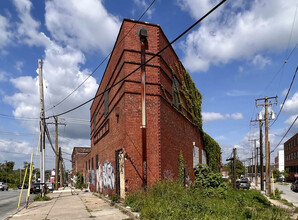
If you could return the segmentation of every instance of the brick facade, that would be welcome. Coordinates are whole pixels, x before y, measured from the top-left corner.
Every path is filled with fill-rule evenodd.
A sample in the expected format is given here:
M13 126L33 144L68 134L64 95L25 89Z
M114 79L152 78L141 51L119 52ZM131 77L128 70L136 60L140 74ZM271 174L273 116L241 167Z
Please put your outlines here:
M287 179L293 181L295 180L294 174L297 174L298 172L298 133L296 133L296 134L284 143L284 159L285 169L288 169L290 173L290 177Z
M84 169L84 165L83 163L84 159L86 156L91 150L91 148L89 147L75 147L73 148L72 157L72 177L78 173L84 174L83 173Z
M146 28L148 32L145 60L147 60L169 43L162 30L158 25L126 19L124 19L111 56L97 92L97 97L93 102L90 109L91 125L91 151L85 158L83 162L85 179L92 191L98 191L108 194L116 193L124 197L122 193L131 192L139 189L142 185L143 172L142 165L142 158L141 103L141 69L129 76L128 75L141 65L141 47L140 39L137 34L140 27ZM194 148L196 153L197 162L202 163L203 147L201 130L192 122L191 114L185 108L173 106L173 81L175 76L181 87L181 78L184 74L178 74L179 70L184 69L172 47L169 47L146 65L146 88L147 146L147 182L148 186L163 179L176 179L178 175L178 159L180 152L183 154L186 174L188 180L194 180L193 166ZM127 78L111 88L117 82L126 76ZM180 96L180 103L185 103L184 97ZM107 92L103 93L106 89L111 89Z

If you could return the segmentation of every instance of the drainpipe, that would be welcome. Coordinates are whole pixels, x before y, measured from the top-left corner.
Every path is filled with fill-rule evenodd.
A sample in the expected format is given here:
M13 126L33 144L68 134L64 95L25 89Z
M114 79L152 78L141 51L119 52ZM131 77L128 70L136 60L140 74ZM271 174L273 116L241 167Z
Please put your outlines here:
M141 65L143 65L141 68L141 99L142 119L141 129L142 131L142 159L143 177L143 181L142 185L145 190L147 186L147 149L146 144L147 146L146 133L146 77L145 64L144 66L145 60L145 51L147 48L148 44L147 39L148 35L148 31L146 28L140 27L138 30L138 36L140 37L141 49Z

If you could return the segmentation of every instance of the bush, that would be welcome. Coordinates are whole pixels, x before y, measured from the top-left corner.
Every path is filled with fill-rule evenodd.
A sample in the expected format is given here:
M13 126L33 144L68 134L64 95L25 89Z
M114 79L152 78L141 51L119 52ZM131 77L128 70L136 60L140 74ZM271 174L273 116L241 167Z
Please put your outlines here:
M249 219L289 219L290 214L281 209L275 207L271 207L269 202L260 192L255 190L240 191L227 186L226 191L228 196L222 197L209 196L211 190L213 195L218 193L219 188L185 188L178 183L168 182L158 182L146 192L139 191L128 195L125 201L125 205L130 206L133 211L139 211L142 219Z

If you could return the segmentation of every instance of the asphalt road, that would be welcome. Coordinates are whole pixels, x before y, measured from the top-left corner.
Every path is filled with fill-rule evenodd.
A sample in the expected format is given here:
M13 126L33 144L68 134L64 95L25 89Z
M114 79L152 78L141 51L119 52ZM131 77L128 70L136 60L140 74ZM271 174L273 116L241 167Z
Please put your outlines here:
M295 192L290 189L291 184L285 185L281 185L278 183L276 183L275 186L277 188L284 193L281 194L281 196L282 198L288 200L286 201L293 203L297 208L298 206L298 192Z
M6 191L0 191L0 219L5 219L16 212L17 210L19 198L21 190L10 190ZM27 193L27 189L24 189L23 192L22 198L21 200L20 209L24 207L25 205L25 201ZM30 201L33 199L31 195L30 197Z

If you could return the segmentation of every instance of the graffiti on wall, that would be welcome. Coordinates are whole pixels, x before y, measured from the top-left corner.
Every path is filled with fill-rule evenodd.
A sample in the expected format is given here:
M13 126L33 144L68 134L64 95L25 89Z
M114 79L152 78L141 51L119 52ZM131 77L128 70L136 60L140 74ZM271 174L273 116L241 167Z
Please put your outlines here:
M114 169L111 162L105 162L102 167L102 177L104 188L113 189L114 189L115 185L115 180Z
M97 193L99 190L102 194L102 187L103 189L102 185L102 181L103 183L102 178L102 171L101 166L98 162L98 169L96 171L96 176L97 180L96 189Z

